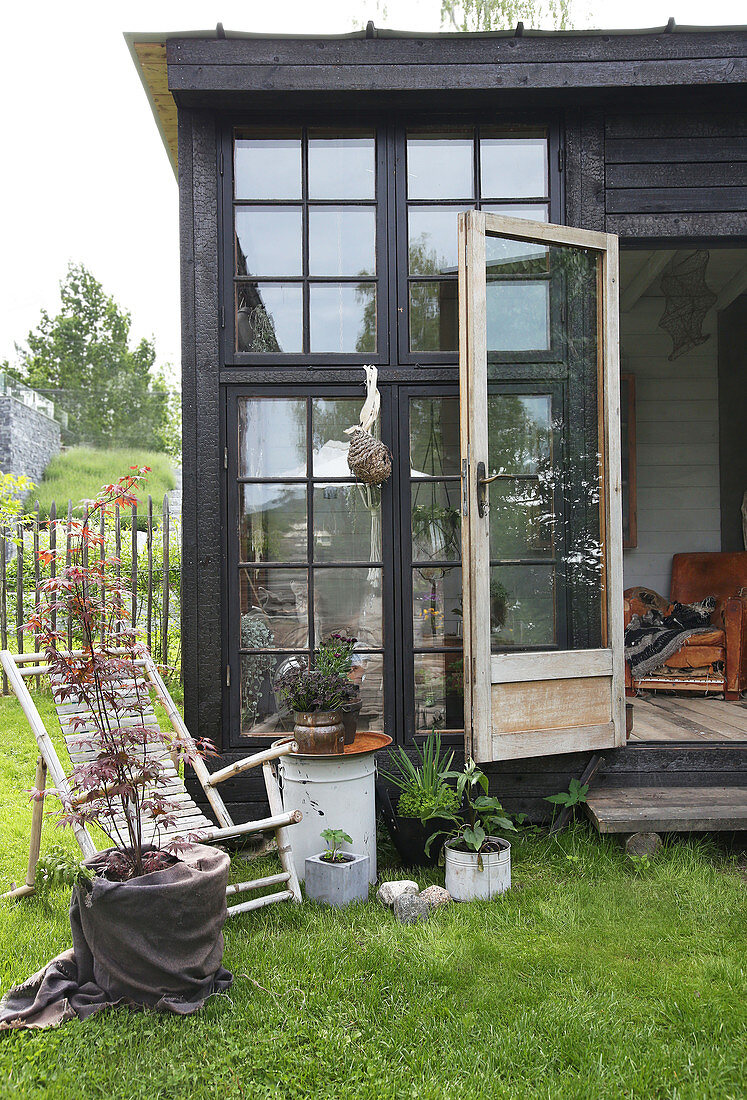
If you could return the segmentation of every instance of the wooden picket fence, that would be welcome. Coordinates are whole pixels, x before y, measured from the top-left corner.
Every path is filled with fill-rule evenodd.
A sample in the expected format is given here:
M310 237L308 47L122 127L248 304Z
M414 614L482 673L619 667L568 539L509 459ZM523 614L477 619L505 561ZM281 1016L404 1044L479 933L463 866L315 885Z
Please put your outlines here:
M161 507L155 511L151 496L140 513L136 504L128 511L115 509L113 528L106 529L103 516L100 525L100 534L109 544L100 548L100 555L114 557L116 576L128 580L132 595L131 620L141 633L155 659L180 677L181 653L179 628L181 559L181 530L170 514L168 498L165 494ZM66 508L59 511L55 502L50 505L49 520L40 518L39 502L31 510L31 523L18 524L14 532L0 531L0 642L3 649L11 648L21 653L32 648L32 638L23 628L31 610L39 603L42 581L57 574L55 559L46 565L39 560L39 549L61 550L59 539L65 539L66 563L71 561L71 523L74 512L73 502L68 500ZM7 679L3 676L2 693L8 694ZM68 623L68 640L72 648L72 629Z

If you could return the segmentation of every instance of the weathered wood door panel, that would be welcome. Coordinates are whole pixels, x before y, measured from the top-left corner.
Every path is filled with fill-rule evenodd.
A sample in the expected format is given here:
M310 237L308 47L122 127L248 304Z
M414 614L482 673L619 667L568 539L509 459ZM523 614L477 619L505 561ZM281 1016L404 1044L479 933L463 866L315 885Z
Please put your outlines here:
M459 215L460 391L462 457L462 525L466 751L480 762L611 747L625 742L622 594L622 536L619 426L618 295L617 238L608 235L474 211Z

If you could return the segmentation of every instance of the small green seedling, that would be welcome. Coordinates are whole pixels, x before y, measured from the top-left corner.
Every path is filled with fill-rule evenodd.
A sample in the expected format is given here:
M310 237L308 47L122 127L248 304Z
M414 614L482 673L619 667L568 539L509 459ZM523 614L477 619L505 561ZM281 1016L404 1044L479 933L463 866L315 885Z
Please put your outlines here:
M588 784L581 784L578 779L573 778L570 782L568 792L564 792L551 796L546 797L545 800L554 804L568 808L572 808L576 806L587 802L587 796L589 788Z
M36 893L44 904L48 904L51 890L60 886L72 887L83 878L90 878L90 874L83 866L79 859L60 846L53 846L45 854L40 856L36 868L34 885Z
M343 843L347 843L352 844L352 838L343 829L335 829L327 828L320 834L327 844L327 849L322 858L328 862L342 862L341 847Z

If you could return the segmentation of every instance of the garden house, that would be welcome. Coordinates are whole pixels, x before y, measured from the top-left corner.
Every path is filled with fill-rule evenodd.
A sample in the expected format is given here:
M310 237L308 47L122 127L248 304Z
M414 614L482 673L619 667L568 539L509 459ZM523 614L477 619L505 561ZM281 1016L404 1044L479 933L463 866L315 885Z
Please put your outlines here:
M217 31L126 37L179 183L183 349L183 640L186 720L195 734L215 740L224 764L279 736L284 727L271 684L277 672L309 657L322 637L336 630L355 637L362 729L384 730L405 747L435 728L486 764L509 805L535 813L602 751L606 784L664 786L679 772L698 787L732 787L747 762L747 711L739 701L747 659L747 624L713 633L695 653L667 666L678 694L640 692L626 718L623 591L642 587L684 599L747 595L741 504L747 485L745 365L747 268L747 116L744 29L679 28L672 19L665 29L631 32L504 32L489 34L406 34L375 29L337 37L265 36ZM380 489L355 482L347 466L345 429L357 423L365 392L363 365L376 365L382 408L378 430L393 454L393 475ZM261 789L238 777L228 797L247 815L260 815Z

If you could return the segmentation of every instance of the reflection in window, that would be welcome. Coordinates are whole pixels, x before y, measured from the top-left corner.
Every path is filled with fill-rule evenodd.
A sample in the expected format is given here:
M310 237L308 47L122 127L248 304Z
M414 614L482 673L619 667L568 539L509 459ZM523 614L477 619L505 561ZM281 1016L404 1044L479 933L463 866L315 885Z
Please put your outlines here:
M362 353L376 351L376 289L374 283L342 284L326 284L313 284L310 288L310 351L315 352Z
M326 134L322 131L310 131L308 145L309 171L309 199L375 199L375 140L369 133L356 136L349 133L334 135Z
M361 684L361 729L381 730L383 723L383 590L381 489L355 483L347 466L347 446L342 430L358 419L360 399L276 397L239 399L239 516L233 537L238 537L238 639L232 639L241 654L241 726L243 735L271 735L292 728L292 717L279 710L272 685L275 673L295 662L307 667L321 639L332 632L343 632L357 639L352 676Z
M234 191L236 199L257 200L289 200L301 198L301 133L291 137L237 136L234 147Z
M262 284L254 282L240 284L237 296L237 351L266 353L277 352L300 352L302 348L303 327L302 322L302 289L299 284L279 283Z

